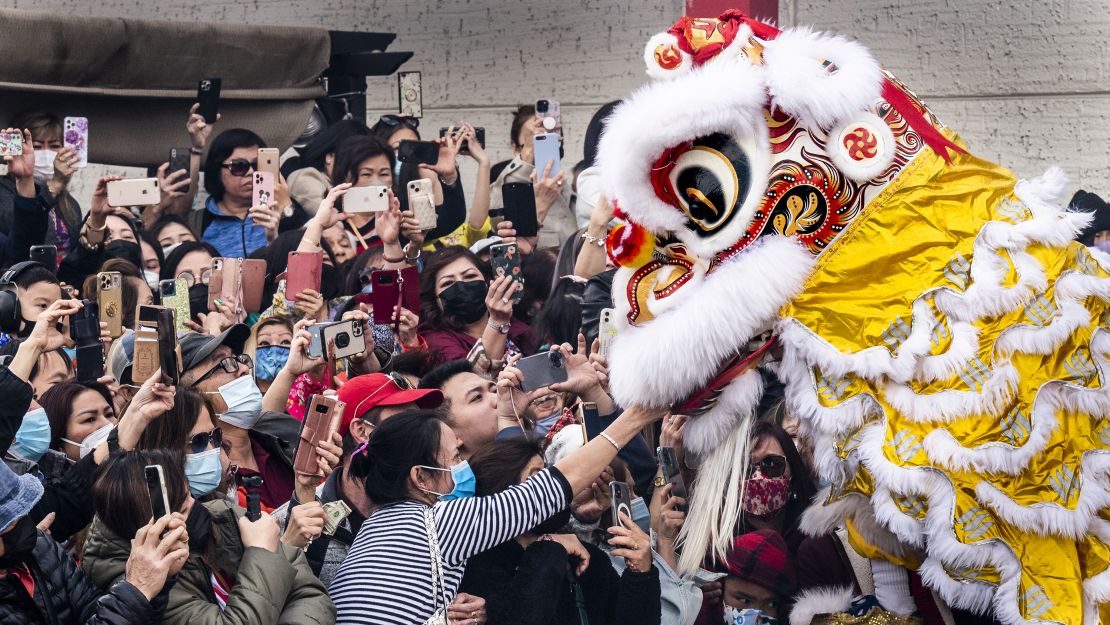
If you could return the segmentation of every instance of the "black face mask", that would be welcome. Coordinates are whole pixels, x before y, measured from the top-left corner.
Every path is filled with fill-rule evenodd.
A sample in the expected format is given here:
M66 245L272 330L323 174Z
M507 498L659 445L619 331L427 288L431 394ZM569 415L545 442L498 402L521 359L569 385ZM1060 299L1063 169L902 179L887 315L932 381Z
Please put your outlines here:
M138 267L143 267L141 249L138 244L122 240L117 240L111 242L105 246L104 252L107 257L112 258L121 258L133 263Z
M32 557L37 538L37 532L34 521L29 517L24 517L7 533L2 536L2 541L5 553L0 558L0 568L8 568L28 562Z
M189 300L190 314L193 319L197 318L198 314L208 314L208 285L200 284L196 284L188 288Z
M212 524L211 513L199 502L195 501L186 520L186 529L189 539L188 543L190 551L194 553L203 552L206 548L211 538Z
M571 508L568 506L534 527L529 533L538 536L557 533L569 523L571 516Z
M445 289L439 296L444 312L454 317L466 325L478 321L487 310L485 300L488 290L487 284L481 280L456 282Z

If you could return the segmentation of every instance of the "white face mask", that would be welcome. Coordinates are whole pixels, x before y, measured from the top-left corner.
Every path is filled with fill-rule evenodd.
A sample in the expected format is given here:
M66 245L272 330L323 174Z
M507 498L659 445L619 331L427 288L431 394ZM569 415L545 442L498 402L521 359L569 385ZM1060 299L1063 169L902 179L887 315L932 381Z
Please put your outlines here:
M34 179L41 184L45 184L54 174L54 162L57 156L57 152L52 150L34 150L35 162L33 172Z
M143 272L144 278L147 283L153 291L156 291L159 283L159 273L155 271L151 270L144 269Z
M175 243L168 246L162 247L164 256L169 256L170 253L179 246L181 245L180 241L179 243Z
M62 441L73 445L79 447L79 458L83 458L94 451L101 444L106 441L112 431L115 427L113 424L109 423L88 435L79 443L65 438L61 438Z

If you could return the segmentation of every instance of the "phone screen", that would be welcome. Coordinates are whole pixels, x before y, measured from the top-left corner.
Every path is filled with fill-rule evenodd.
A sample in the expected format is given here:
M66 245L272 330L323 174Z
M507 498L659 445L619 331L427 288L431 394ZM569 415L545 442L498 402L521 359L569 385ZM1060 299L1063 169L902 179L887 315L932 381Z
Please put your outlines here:
M511 222L518 237L528 237L537 236L539 227L533 185L529 183L507 183L502 186L504 208L503 213L504 219Z
M164 486L162 467L157 465L147 465L144 470L152 511L152 515L154 519L159 519L165 516L169 511L169 506Z
M435 142L413 141L404 140L400 142L398 149L398 158L401 162L408 163L421 163L433 165L438 161L439 149L439 144Z

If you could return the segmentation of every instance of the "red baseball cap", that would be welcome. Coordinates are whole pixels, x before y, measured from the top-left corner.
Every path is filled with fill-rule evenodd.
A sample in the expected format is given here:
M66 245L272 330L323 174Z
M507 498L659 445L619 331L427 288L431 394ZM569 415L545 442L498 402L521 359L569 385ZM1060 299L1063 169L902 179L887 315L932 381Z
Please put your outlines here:
M375 407L400 405L414 402L421 409L434 409L443 403L443 393L437 389L403 389L394 378L382 373L373 373L358 376L349 380L340 387L337 393L338 399L346 404L339 430L340 435L346 435L352 421Z

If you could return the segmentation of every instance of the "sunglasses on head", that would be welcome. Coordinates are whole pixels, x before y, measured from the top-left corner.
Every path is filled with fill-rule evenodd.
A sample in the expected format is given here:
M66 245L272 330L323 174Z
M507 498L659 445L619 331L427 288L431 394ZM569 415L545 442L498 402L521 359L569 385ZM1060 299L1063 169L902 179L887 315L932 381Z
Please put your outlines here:
M419 119L411 117L389 114L380 117L379 122L380 122L392 127L403 125L415 130L419 127Z
M193 435L189 440L189 447L190 453L197 454L207 451L211 448L213 449L222 447L223 439L222 428L216 427L209 432L203 432Z
M782 477L785 473L787 465L787 461L785 457L781 455L770 455L757 462L753 462L748 468L748 477L750 478L758 468L761 475L768 478L775 478Z
M238 158L222 164L221 167L228 169L233 176L245 176L253 171L257 171L258 162L255 160L249 161L245 159Z

